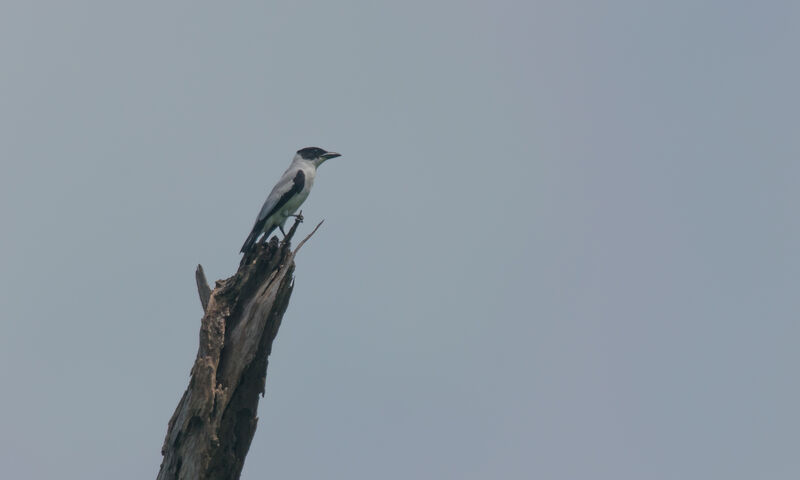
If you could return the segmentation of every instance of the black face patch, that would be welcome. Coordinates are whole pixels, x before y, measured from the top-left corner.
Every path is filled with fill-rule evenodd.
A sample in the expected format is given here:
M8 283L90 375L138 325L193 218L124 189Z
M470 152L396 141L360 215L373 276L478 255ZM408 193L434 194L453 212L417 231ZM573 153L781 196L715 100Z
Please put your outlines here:
M297 154L301 155L302 158L309 160L317 158L326 153L328 153L325 150L317 147L307 147L297 151Z

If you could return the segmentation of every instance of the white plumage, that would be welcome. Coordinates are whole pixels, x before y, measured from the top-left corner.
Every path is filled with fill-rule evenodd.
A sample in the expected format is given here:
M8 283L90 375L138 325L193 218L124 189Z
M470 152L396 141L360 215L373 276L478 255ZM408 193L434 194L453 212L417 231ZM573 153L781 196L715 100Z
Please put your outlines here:
M317 147L306 147L297 152L288 168L269 194L260 211L250 234L242 247L241 252L246 253L253 247L260 236L264 234L265 241L276 227L283 231L283 226L289 216L293 215L306 199L314 182L317 167L327 160L341 155L334 152L329 152Z

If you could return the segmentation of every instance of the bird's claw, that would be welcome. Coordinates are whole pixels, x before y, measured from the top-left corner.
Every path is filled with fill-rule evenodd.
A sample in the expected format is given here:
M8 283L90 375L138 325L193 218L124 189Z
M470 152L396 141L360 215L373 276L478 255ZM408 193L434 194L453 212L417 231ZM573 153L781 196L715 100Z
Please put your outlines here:
M304 218L301 211L300 213L294 215L290 215L296 218L297 222L302 223L303 223L304 219Z

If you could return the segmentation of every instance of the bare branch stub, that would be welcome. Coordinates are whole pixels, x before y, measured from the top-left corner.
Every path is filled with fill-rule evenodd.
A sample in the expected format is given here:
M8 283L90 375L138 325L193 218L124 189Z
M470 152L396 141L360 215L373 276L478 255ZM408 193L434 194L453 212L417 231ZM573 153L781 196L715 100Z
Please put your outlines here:
M300 249L316 232L320 227L324 221L324 219L317 224L317 225L298 245L293 252L292 255L296 255L297 253Z
M259 244L243 259L237 272L232 277L219 281L204 303L203 286L208 287L202 267L198 266L196 277L200 297L205 311L201 323L198 353L192 368L190 382L170 421L162 451L163 459L158 476L158 480L209 480L238 479L256 427L258 402L264 391L268 358L293 289L294 255L289 244L300 221L296 221L280 244L274 237L268 242Z
M204 312L206 311L211 292L211 290L208 284L202 265L198 264L195 274L197 286L202 308Z

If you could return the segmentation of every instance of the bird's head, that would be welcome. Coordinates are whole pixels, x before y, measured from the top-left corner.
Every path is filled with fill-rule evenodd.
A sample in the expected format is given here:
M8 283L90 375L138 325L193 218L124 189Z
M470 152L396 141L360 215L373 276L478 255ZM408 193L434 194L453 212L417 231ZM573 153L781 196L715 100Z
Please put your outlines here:
M305 160L310 161L317 167L327 160L341 156L339 153L326 151L326 150L316 147L307 147L297 151L297 156Z

